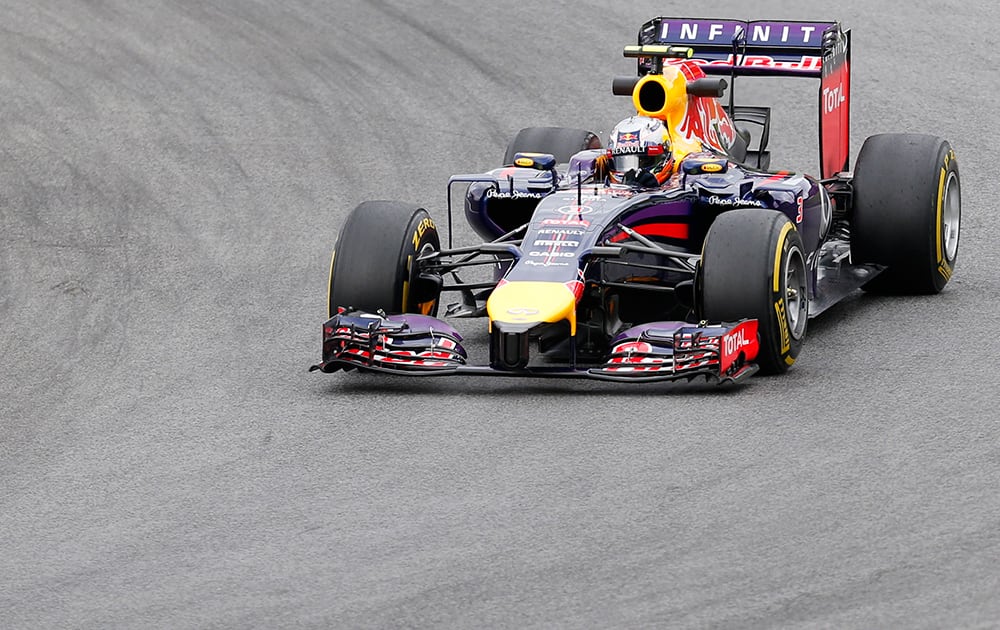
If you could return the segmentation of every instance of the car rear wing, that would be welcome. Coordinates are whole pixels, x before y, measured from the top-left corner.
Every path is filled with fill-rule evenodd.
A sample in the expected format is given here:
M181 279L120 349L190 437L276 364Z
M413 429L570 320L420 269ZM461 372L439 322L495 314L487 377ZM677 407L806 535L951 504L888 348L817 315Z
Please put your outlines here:
M801 77L820 78L819 111L821 173L823 178L829 178L848 169L850 124L850 31L845 31L837 21L751 21L657 17L645 23L639 30L638 41L640 46L688 47L693 52L687 61L697 64L706 74L730 76L733 82L737 76ZM656 72L661 61L652 57L639 57L638 75Z

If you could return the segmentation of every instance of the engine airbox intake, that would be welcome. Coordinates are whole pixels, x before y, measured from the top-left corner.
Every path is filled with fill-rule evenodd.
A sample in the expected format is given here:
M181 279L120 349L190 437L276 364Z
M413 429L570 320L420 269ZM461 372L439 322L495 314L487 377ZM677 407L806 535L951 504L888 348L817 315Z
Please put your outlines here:
M639 113L648 116L661 117L665 114L668 97L666 81L654 75L649 75L637 83L633 91L633 100Z
M665 119L668 112L684 103L686 96L707 97L722 97L728 85L724 78L703 78L687 82L675 71L668 67L664 69L664 75L651 74L640 77L621 76L613 78L612 87L613 94L621 96L631 95L638 114L657 118Z
M683 113L687 105L688 96L686 88L687 82L679 69L669 66L663 69L663 74L649 74L642 77L636 82L632 92L633 105L639 115L657 118L665 121Z

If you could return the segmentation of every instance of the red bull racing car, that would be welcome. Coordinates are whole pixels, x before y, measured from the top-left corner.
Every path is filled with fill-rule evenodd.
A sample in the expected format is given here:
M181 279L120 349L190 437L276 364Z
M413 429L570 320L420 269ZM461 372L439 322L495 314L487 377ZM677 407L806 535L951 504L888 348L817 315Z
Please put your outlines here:
M637 44L625 47L624 56L637 59L637 74L612 81L613 93L631 97L636 114L619 123L604 146L595 133L571 128L525 128L508 145L503 166L481 174L455 175L448 180L448 245L443 247L437 224L423 208L402 202L366 201L352 211L340 232L330 264L329 319L323 326L322 362L312 368L328 372L356 369L417 375L561 376L637 382L704 379L718 383L737 383L756 373L781 374L793 364L803 345L809 320L857 289L887 293L937 293L950 280L957 259L961 206L958 163L948 141L925 134L882 134L866 139L853 170L849 171L850 34L837 23L654 18L640 28ZM819 177L772 169L768 147L771 109L734 103L735 80L751 76L798 76L819 79ZM473 362L448 317L486 317L489 335L489 357ZM464 198L464 215L483 243L455 248L452 242L452 198L456 188Z

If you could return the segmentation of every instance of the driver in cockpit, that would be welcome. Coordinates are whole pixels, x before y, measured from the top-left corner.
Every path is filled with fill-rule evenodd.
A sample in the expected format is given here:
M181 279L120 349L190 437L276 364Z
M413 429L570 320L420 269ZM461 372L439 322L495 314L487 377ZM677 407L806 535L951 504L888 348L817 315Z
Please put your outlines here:
M673 175L674 161L671 143L667 127L658 119L636 115L628 118L617 124L611 133L606 155L599 157L596 163L595 179L609 178L610 182L652 188L661 186Z

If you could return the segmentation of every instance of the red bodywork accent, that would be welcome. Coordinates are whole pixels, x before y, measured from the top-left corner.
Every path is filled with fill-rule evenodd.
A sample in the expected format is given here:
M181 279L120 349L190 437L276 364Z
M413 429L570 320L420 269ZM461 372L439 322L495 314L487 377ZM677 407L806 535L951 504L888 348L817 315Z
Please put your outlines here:
M759 351L758 330L758 320L749 320L740 324L721 337L719 350L721 355L720 374L726 374L734 362L738 360L741 354L744 356L744 362L752 362L757 356Z
M783 171L779 171L770 177L764 180L763 183L776 182L787 178L793 172L785 170L781 170Z
M821 172L822 178L830 178L843 171L849 170L850 138L850 36L848 32L843 50L830 55L824 62L819 93Z
M660 237L676 239L687 239L689 236L689 225L680 223L654 223L652 224L645 224L632 228L634 232L649 237ZM619 242L627 239L628 235L623 232L616 235L610 239L613 242Z
M701 68L697 64L687 62L687 60L668 60L669 65L678 65L683 75L687 81L691 82L707 76Z
M736 134L735 126L719 100L713 97L689 96L684 117L678 130L683 138L690 140L697 140L719 151L726 152L735 140ZM686 60L669 60L668 64L678 68L687 82L692 82L707 77L705 73L696 63Z
M686 115L680 130L685 137L692 139L698 139L719 151L726 152L734 141L736 136L735 127L722 105L717 99L709 97L695 97L690 97Z
M574 281L564 282L564 284L573 294L576 300L579 301L582 296L584 289L584 283L578 280Z

